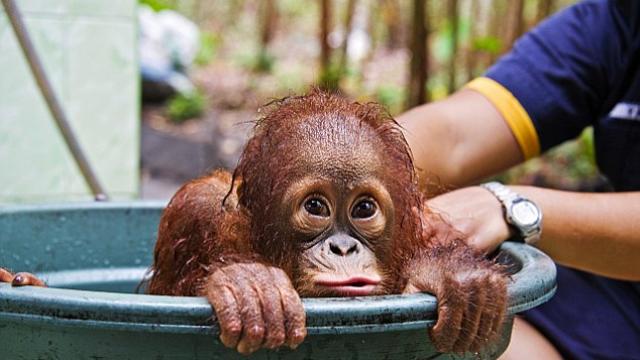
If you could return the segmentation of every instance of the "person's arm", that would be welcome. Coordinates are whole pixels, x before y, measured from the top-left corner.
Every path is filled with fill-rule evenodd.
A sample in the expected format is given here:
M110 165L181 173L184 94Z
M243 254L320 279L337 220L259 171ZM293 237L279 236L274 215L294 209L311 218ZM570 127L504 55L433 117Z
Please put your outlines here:
M414 109L398 117L414 155L415 166L419 169L420 181L429 190L439 189L437 184L458 186L469 185L576 136L608 108L613 87L623 74L622 69L631 55L629 49L640 31L636 26L635 12L624 7L638 5L634 2L586 1L561 11L527 34L516 43L512 51L491 68L483 78L445 100ZM542 237L538 246L560 263L621 279L640 279L640 243L639 222L640 192L621 194L594 194L563 192L527 187L514 187L516 191L538 203L544 215ZM449 222L468 236L468 240L474 247L489 251L509 237L509 229L504 219L500 204L492 194L480 187L468 187L432 198L427 204L441 213Z
M640 192L612 193L580 193L528 187L513 186L513 189L536 202L544 212L543 229L541 240L536 246L548 254L557 262L564 265L618 279L640 281L640 223L639 219L640 209Z
M523 155L511 130L500 113L486 97L475 91L468 89L464 89L445 99L417 107L397 117L414 157L414 165L418 171L420 184L431 194L441 193L444 187L457 187L469 185L486 177L504 170L522 161Z
M426 185L431 193L437 193L443 185L464 186L476 183L483 178L521 162L524 157L522 148L499 109L481 93L468 89L463 89L449 98L416 108L398 117L414 156L415 165L419 170L421 184ZM640 280L640 268L637 264L640 258L640 192L598 194L560 191L531 187L513 186L515 191L531 199L540 206L544 215L542 237L537 246L561 264L619 279ZM432 198L427 205L439 212L456 228L466 234L471 245L486 252L491 251L510 236L510 231L505 221L500 203L489 191L473 185Z
M540 240L536 245L560 264L614 278L640 281L640 268L638 264L640 257L640 192L612 193L581 193L546 189L528 186L508 186L514 191L532 200L541 208L543 215L543 226ZM494 195L484 188L473 186L450 192L434 198L428 202L429 207L442 215L447 222L469 236L468 241L474 247L489 252L510 236L510 230L504 219L501 205Z

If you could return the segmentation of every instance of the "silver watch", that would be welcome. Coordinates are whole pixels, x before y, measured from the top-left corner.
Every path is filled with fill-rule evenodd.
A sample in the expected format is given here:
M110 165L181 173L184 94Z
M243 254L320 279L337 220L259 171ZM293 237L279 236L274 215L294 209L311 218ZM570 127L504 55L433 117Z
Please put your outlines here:
M536 204L520 195L498 182L490 182L479 185L486 189L496 196L501 203L503 208L506 222L513 227L519 232L520 240L528 244L534 244L539 240L542 228L542 213L540 209Z

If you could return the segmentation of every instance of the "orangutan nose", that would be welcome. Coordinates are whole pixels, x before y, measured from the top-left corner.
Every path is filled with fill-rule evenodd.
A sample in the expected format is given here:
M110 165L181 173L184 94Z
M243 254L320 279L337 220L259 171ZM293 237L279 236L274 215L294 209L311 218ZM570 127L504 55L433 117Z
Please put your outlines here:
M360 245L359 241L350 236L341 234L339 235L335 235L329 238L329 246L331 253L341 256L347 256L359 252Z

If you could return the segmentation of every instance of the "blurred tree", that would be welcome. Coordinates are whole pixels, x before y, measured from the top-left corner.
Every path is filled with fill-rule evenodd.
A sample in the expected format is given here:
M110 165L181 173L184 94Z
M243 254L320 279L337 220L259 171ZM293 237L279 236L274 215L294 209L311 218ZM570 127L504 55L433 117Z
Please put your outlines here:
M257 59L254 68L255 71L269 73L272 70L274 59L269 50L269 45L273 38L275 32L278 16L276 0L265 0L260 3L262 7L261 16L260 47Z
M345 32L344 36L344 40L341 47L341 55L339 68L342 76L346 75L348 64L348 54L349 38L353 28L353 21L354 13L357 2L356 0L347 0L347 9L345 13L344 24Z
M332 0L321 0L320 33L320 48L321 46L320 63L321 67L320 72L319 86L326 89L337 89L340 77L339 72L332 64L332 49L329 43L329 37L332 27L333 5Z
M505 5L503 0L491 0L491 7L490 7L492 11L489 16L489 31L485 39L491 40L495 40L499 48L494 51L488 51L489 56L487 65L493 64L501 52L503 45L501 33L501 29L503 29L504 20L505 14Z
M509 51L516 39L523 33L524 29L523 20L524 0L511 0L507 2L505 33L503 37L503 52Z
M397 49L405 46L403 40L401 12L398 0L381 0L380 5L380 14L385 25L386 31L386 47L389 49Z
M477 50L474 44L478 35L478 25L481 19L476 19L478 13L479 7L479 2L476 0L470 0L469 23L469 32L467 46L465 66L466 74L466 80L469 81L477 75L475 73L477 65Z
M261 32L261 45L262 49L266 51L267 48L272 39L273 39L277 21L278 16L276 0L264 0L260 3L263 7L262 11Z
M549 16L554 10L555 6L555 1L553 0L539 0L538 3L537 11L536 16L535 23L537 23L541 21L545 18Z
M451 49L448 67L448 75L447 92L450 94L454 92L456 88L456 62L458 50L458 36L459 28L458 5L458 0L448 0L447 7L447 11L448 25L450 29L450 35Z
M411 53L410 68L408 76L407 107L411 108L423 103L428 100L427 95L426 86L428 78L428 31L429 26L425 14L428 0L413 0L413 21L411 25L411 42L410 47Z
M320 34L320 40L321 50L320 59L322 71L327 71L330 66L331 56L331 48L329 44L329 35L331 27L332 7L332 0L321 0Z

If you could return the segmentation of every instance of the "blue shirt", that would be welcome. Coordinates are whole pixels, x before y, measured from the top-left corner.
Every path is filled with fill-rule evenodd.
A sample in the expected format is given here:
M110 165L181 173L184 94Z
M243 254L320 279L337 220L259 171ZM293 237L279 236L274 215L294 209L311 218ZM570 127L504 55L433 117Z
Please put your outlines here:
M543 22L516 42L511 52L489 69L485 76L501 85L513 95L524 109L535 129L532 142L537 138L539 151L543 151L566 140L573 139L587 126L593 125L597 165L602 173L606 175L616 190L640 190L640 1L611 1L594 0L582 2L557 13ZM519 140L521 146L535 148L537 144L526 144L526 137L524 142Z
M484 76L471 82L467 86L482 93L496 106L511 129L525 157L530 158L564 141L575 138L587 126L593 125L597 164L617 191L640 190L640 1L616 1L591 0L582 2L557 13L518 40L510 53L501 58ZM549 339L565 358L592 359L606 359L635 358L640 356L640 285L636 282L619 281L559 266L558 271L558 292L551 301L524 314L525 318Z

